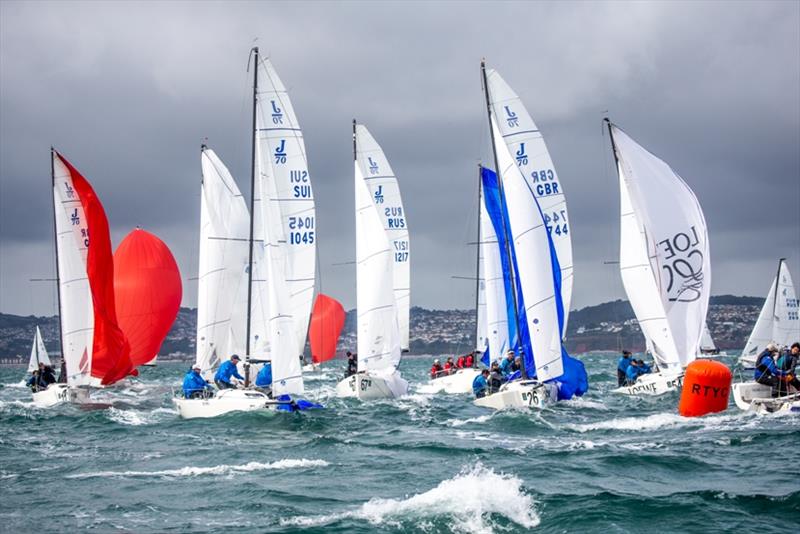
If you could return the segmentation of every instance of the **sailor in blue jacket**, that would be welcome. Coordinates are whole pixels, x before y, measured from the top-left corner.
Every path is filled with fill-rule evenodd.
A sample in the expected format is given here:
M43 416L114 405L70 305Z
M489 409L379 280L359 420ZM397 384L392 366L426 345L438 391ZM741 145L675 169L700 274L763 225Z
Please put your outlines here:
M245 379L238 372L236 367L240 359L238 355L235 354L231 356L229 361L222 363L214 377L214 380L217 386L220 390L225 389L235 389L235 386L231 382L231 377L235 377L240 380L244 381Z
M623 349L622 356L618 361L617 371L618 385L620 387L624 385L626 381L627 377L626 373L631 362L631 352Z
M257 375L255 382L256 387L262 390L269 395L271 395L272 381L272 367L271 362L267 361Z
M630 364L627 369L626 372L627 385L633 385L636 381L640 373L640 368L637 360L631 359Z
M195 364L184 377L183 388L185 398L208 398L213 390L212 386L202 377L200 373L201 369L199 365Z
M473 380L472 387L474 393L477 398L485 397L487 392L488 387L488 383L487 379L489 375L489 369L483 369L479 375Z
M512 368L514 363L515 355L514 351L510 350L509 349L506 359L502 360L500 364L500 372L505 376L513 372Z

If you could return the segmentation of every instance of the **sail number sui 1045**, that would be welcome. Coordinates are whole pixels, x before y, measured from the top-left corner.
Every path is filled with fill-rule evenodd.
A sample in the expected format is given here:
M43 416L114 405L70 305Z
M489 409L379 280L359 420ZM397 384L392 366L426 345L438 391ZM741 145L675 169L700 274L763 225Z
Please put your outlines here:
M288 218L288 226L291 231L289 233L289 244L293 245L298 244L314 244L314 226L315 222L313 216L308 216L304 217L300 216L293 216Z

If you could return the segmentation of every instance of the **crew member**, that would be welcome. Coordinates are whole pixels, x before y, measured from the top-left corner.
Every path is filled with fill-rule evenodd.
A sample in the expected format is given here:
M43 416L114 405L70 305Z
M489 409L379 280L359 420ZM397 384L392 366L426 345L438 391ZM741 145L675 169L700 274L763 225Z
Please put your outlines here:
M448 357L444 365L444 374L448 375L457 372L457 369L452 357Z
M465 368L472 368L474 365L475 357L474 359L475 353L474 351L466 355L465 360Z
M502 384L505 380L505 378L501 371L498 362L493 362L491 366L490 376L489 380L489 384L490 388L489 393L493 393L499 390Z
M41 379L40 369L36 369L32 371L32 375L25 384L34 392L43 391L47 387Z
M262 391L271 397L272 383L272 368L271 361L267 361L257 375L255 383L256 388Z
M778 352L778 347L773 343L769 343L766 348L759 356L756 361L754 372L754 380L758 383L772 387L774 393L777 393L778 386L781 378L787 376L787 373L781 370L776 366L773 353Z
M626 371L626 385L634 385L640 373L640 369L638 360L631 359L630 364Z
M203 398L207 398L213 395L213 387L200 375L201 369L199 365L195 363L184 377L183 386L184 397L188 399Z
M483 369L479 375L473 380L472 387L474 393L477 398L481 398L486 396L489 385L488 383L489 371L488 369Z
M357 373L358 368L356 355L348 351L346 353L348 361L347 362L347 366L346 370L345 377L346 378Z
M238 373L237 368L240 358L237 354L231 356L229 361L222 363L214 377L214 380L217 386L220 390L225 389L235 389L235 386L231 382L231 376L243 381L246 380Z
M631 362L631 351L623 350L621 359L619 357L617 369L618 387L624 386L627 379L627 370Z
M461 369L465 368L465 356L461 354L456 361L456 368Z
M789 386L793 386L796 391L800 391L800 380L798 380L795 369L800 358L800 343L796 342L791 345L790 349L784 351L782 355L777 359L776 366L788 375L780 381L778 385L778 395L783 396L791 393Z
M512 368L515 357L515 353L512 349L507 352L506 358L500 364L500 371L504 376L509 374L512 372Z
M66 362L65 358L62 358L60 366L60 371L58 379L58 383L67 383L67 369Z
M435 359L431 368L430 373L431 379L438 378L444 374L444 370L440 363L440 359Z
M57 381L54 371L52 367L41 362L39 364L40 376L40 380L45 386L45 388L51 384Z

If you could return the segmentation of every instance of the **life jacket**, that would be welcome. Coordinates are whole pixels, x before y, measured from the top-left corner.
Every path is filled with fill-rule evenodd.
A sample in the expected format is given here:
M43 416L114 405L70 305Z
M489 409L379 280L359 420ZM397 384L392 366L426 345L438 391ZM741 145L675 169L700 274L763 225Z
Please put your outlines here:
M474 363L474 359L473 359L472 355L467 355L465 359L465 367L470 368L472 368Z
M758 379L765 375L771 375L772 373L769 363L774 363L771 353L765 349L758 358L756 363L755 370L755 379Z
M455 365L451 362L447 361L444 366L444 370L449 371L455 368Z
M456 365L458 368L464 368L465 359L464 356L460 356L457 360Z
M441 371L443 371L443 369L440 365L434 364L431 368L430 373L432 378L436 378Z

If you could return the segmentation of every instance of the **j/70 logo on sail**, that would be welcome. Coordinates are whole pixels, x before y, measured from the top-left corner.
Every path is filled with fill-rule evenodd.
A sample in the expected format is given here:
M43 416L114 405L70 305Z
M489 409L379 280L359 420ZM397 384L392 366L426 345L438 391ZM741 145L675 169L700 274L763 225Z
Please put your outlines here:
M515 127L519 126L517 114L510 110L509 106L504 106L506 114L506 119L509 127Z
M272 112L272 120L274 124L283 124L282 119L283 116L281 108L277 106L276 102L273 100L271 100Z
M701 244L696 228L692 226L688 232L680 232L670 238L657 242L662 258L662 268L667 274L667 282L666 292L670 302L692 302L697 300L701 297L704 284L704 254L700 248Z
M384 196L382 192L382 185L378 185L377 189L374 194L374 199L376 204L380 204L384 202Z
M525 142L520 143L520 147L516 153L516 159L518 166L527 165L528 161L528 157L525 151Z
M275 150L274 156L276 164L286 164L285 139L282 139L279 146Z
M378 163L374 161L373 161L371 157L368 157L369 167L370 172L373 176L374 175L378 174L379 170Z

